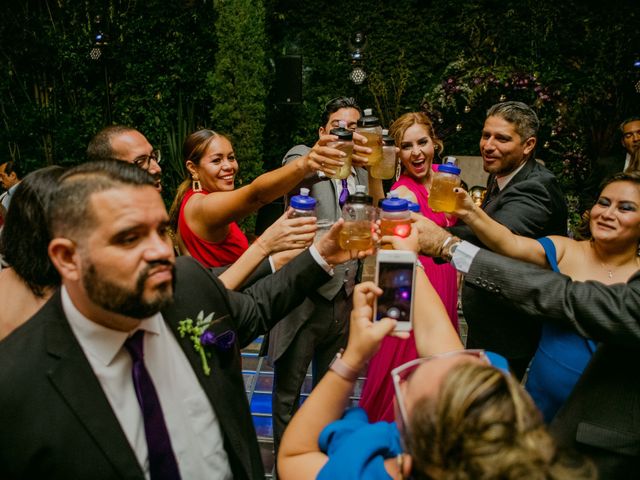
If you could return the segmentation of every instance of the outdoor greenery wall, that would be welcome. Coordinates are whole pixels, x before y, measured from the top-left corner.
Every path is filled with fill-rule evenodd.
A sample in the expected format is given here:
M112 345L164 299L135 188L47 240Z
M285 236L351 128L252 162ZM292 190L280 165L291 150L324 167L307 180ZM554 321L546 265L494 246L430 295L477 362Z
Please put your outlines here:
M303 55L305 67L304 86L305 104L297 107L275 106L271 113L274 123L292 122L287 130L274 133L274 144L279 144L282 135L288 135L290 144L303 140L309 144L316 135L318 114L326 100L339 94L355 94L363 106L382 106L377 113L388 123L403 112L423 108L430 112L445 143L445 153L478 155L479 134L486 110L492 104L505 99L525 101L536 109L543 124L537 154L561 179L568 193L578 194L590 172L590 159L608 154L621 155L617 126L623 118L640 112L640 95L633 87L640 78L640 70L632 65L640 56L640 33L635 2L559 2L547 0L365 2L346 0L329 6L315 2L298 3L291 0L272 1L271 36L282 53ZM367 35L364 68L369 74L367 82L358 88L348 81L350 41L358 30Z
M29 170L51 163L70 165L84 161L86 145L93 134L109 123L132 125L143 132L153 144L162 148L165 172L163 179L168 198L183 176L181 147L185 136L200 127L214 128L233 137L238 152L251 159L240 175L255 176L262 167L261 143L265 103L264 12L259 1L190 1L136 0L35 1L3 2L0 8L0 42L2 49L0 64L5 75L0 76L1 159L13 158ZM91 60L90 55L99 31L107 35L99 60ZM107 92L110 106L107 110Z
M275 168L291 145L315 142L321 108L328 99L340 95L355 95L363 107L374 107L386 124L405 111L425 108L433 115L447 153L477 154L479 133L486 108L503 98L524 100L536 108L543 123L537 156L559 175L569 194L579 193L593 158L607 154L622 155L615 127L623 117L639 113L640 95L633 89L640 72L632 63L640 56L637 1L598 2L537 0L376 1L304 2L289 0L84 0L25 0L2 3L0 27L0 159L14 158L28 170L50 163L73 164L83 160L85 146L92 134L110 122L133 125L164 151L165 195L169 198L183 175L181 145L185 135L202 126L215 129L231 136L241 165L241 183L253 178L265 168ZM303 102L295 106L274 103L274 61L281 55L303 56ZM365 83L357 87L348 78L353 37L358 30L366 35L364 70L369 74ZM99 29L109 36L99 61L88 58Z

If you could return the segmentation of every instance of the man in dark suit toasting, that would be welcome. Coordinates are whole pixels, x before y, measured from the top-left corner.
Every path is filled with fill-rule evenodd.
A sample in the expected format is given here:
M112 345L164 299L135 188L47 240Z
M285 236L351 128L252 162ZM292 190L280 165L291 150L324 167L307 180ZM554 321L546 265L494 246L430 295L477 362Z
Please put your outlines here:
M549 322L574 331L597 342L597 349L572 392L551 423L550 430L560 446L573 448L591 458L598 468L599 478L609 480L624 480L635 477L640 470L640 384L636 364L640 351L640 270L625 283L607 285L594 281L572 281L570 277L530 264L493 253L456 238L432 222L423 218L413 224L419 235L420 254L444 258L465 275L464 280L469 287L483 291L487 297L508 302L519 312L538 322Z
M507 227L516 234L536 238L553 234L566 235L567 219L567 209L562 191L554 175L535 160L535 151L539 121L534 111L523 103L510 101L496 104L488 110L480 141L484 170L490 174L483 209L494 219ZM471 348L485 348L501 354L507 358L511 367L518 377L522 377L537 346L540 333L540 325L515 312L514 309L490 296L464 285L462 292L462 304L464 315L469 327L467 345ZM482 245L469 227L464 224L449 229L454 235L478 245ZM516 316L522 320L514 322Z
M308 294L330 278L331 265L354 252L339 251L330 237L303 253L266 281L259 281L242 293L227 291L217 279L189 257L175 259L168 234L168 217L152 176L125 162L97 162L81 165L64 174L51 205L49 256L62 277L62 287L32 319L0 343L0 478L99 479L125 478L132 479L256 479L264 475L241 372L239 349L272 326ZM210 321L192 335L181 336L179 331L200 318Z

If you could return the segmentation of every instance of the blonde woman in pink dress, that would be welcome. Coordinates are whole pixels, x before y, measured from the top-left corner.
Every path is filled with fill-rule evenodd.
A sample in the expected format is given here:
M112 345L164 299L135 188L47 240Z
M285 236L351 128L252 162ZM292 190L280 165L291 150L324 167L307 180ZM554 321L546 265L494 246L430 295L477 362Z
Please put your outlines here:
M432 163L436 150L442 151L443 145L442 141L436 137L431 120L422 112L409 112L400 117L390 126L390 132L399 148L401 165L401 175L391 189L398 192L399 196L418 204L421 214L443 227L455 224L456 219L445 214L433 212L428 205L428 197L434 170ZM385 338L378 353L370 360L365 383L363 388L360 405L367 413L371 422L395 420L393 402L394 392L390 373L392 369L418 357L413 333L408 340L391 337ZM450 264L435 264L431 258L420 255L419 259L430 281L442 301L456 331L458 330L457 307L458 292L456 271Z

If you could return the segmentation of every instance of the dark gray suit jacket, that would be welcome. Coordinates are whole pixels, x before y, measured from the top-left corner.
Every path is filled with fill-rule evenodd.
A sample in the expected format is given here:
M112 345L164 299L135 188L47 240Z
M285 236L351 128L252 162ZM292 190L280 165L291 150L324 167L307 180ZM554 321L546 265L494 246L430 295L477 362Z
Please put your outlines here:
M312 316L316 305L311 298L305 298L301 305L293 311L269 333L269 357L274 362L286 351L304 322ZM341 208L338 204L335 183L327 178L320 180L314 171L288 195L297 195L301 187L310 188L310 195L317 200L316 212L318 220L325 219L335 222L341 217ZM345 283L350 293L354 285L358 267L358 260L353 260L335 267L333 278L317 290L317 294L329 301L333 300ZM284 165L304 155L308 154L311 149L304 145L298 145L289 150L283 159ZM362 168L356 168L356 184L368 185L368 172Z
M574 447L592 457L598 466L601 479L621 478L636 478L640 473L640 378L637 367L640 356L640 272L635 274L628 283L607 286L598 282L573 282L569 277L522 262L481 250L472 262L471 269L465 277L465 283L483 291L487 297L506 299L520 312L538 321L551 321L574 330L601 343L566 403L556 416L551 426L552 432L561 445ZM520 318L514 317L511 322L518 324Z
M557 180L551 172L531 158L506 186L484 209L487 214L510 229L513 233L529 237L536 238L554 234L565 235L567 228L567 209L563 193ZM469 346L484 348L497 352L510 359L526 359L532 356L538 344L540 333L540 325L536 322L529 320L507 303L465 284L462 291L462 304L465 319L469 325L468 342ZM476 245L483 246L469 227L463 224L450 227L448 230L455 235ZM513 322L514 318L518 318L518 322ZM489 182L494 178L490 175Z
M143 479L143 472L105 395L64 315L59 291L34 317L0 343L0 479ZM218 418L234 478L239 479L264 478L263 468L241 373L240 348L268 329L301 301L310 290L326 282L329 277L316 263L306 251L272 276L257 282L242 293L229 291L201 265L190 257L177 258L175 303L161 313L190 362ZM195 318L200 310L214 313L221 319L212 329L216 331L235 330L238 339L231 350L211 349L211 376L204 375L199 357L188 338L184 339L177 334L178 323L185 318Z

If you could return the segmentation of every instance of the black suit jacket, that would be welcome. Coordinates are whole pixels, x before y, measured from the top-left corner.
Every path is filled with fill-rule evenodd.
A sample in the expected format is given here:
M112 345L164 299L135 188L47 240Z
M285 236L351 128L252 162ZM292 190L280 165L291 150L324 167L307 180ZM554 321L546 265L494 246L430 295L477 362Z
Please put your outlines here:
M551 423L551 430L561 445L574 447L592 457L597 465L602 479L636 478L640 471L640 378L637 367L640 356L640 272L635 274L627 284L605 285L598 282L573 282L569 277L522 262L481 250L473 261L469 273L464 277L466 282L485 292L487 296L506 299L521 312L538 321L551 321L572 329L585 336L600 342L596 352L567 401ZM518 324L518 317L511 320Z
M37 314L0 344L0 479L113 479L122 478L143 480L143 473L111 407L64 315L59 291ZM308 252L304 252L271 277L257 282L242 293L227 291L222 284L197 262L189 257L177 258L175 304L162 311L163 317L183 349L218 418L234 479L263 479L264 472L241 373L240 348L268 329L301 301L309 291L326 282L329 276L316 263ZM227 351L212 349L211 372L207 377L190 340L181 338L177 333L178 322L186 318L195 318L201 310L207 314L215 311L215 331L233 330L237 332L237 341L232 349Z
M529 237L536 238L554 234L565 236L567 228L567 211L565 199L558 181L550 171L531 158L506 186L484 209L487 214L510 229L513 233ZM540 333L540 325L519 313L511 305L469 285L465 284L462 291L462 305L465 319L469 325L468 338L468 346L484 348L494 351L512 359L526 359L532 356L538 344ZM451 233L478 246L483 246L470 228L464 224L448 228ZM514 317L519 317L518 323L513 321ZM490 176L488 185L494 177Z

